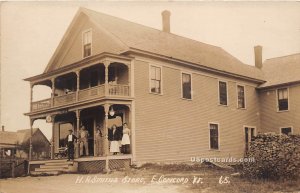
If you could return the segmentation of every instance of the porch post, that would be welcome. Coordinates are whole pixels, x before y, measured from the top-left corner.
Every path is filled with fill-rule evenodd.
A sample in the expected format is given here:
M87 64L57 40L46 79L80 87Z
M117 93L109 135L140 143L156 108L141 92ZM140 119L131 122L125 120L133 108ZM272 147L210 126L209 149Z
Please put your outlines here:
M79 135L80 121L80 110L76 110L76 135L79 139ZM75 157L79 158L80 156L80 145L78 141L77 140L76 147Z
M54 101L55 91L55 78L53 78L51 79L52 85L52 90L51 103L51 107L55 106L54 105Z
M77 72L76 70L77 82L76 96L76 101L80 100L79 99L79 94L80 80L80 70L78 70Z
M32 144L32 140L33 130L32 126L34 121L31 117L30 120L30 137L29 141L30 139L29 144L30 142L29 146L29 150L28 161L29 159L28 166L28 175L30 172L30 162L32 159L32 148L33 150Z
M33 123L33 119L30 118L30 139L29 154L29 161L33 160L32 159L32 142L33 128L32 129Z
M109 170L109 161L108 157L109 153L108 148L109 148L108 135L108 118L109 106L111 105L107 104L104 104L105 119L104 120L104 131L103 129L104 137L104 141L103 148L104 156L106 156L106 160L105 169L108 173Z
M131 91L130 93L131 87L131 68L130 64L127 65L128 69L128 87L129 85L128 90L128 96L131 96Z
M33 86L34 86L31 82L30 84L30 111L32 111L32 107L33 95Z
M108 83L108 68L110 64L110 61L106 60L104 61L105 71L105 96L108 96L109 92Z
M54 146L55 148L54 143L54 138L55 124L55 115L52 115L52 132L51 147L51 159L54 159Z
M131 150L132 158L132 162L135 162L136 160L136 145L135 141L136 143L135 132L135 103L136 102L132 101L132 104L131 104L129 109L130 113L129 112L130 116L130 120L131 124L130 122L131 136Z

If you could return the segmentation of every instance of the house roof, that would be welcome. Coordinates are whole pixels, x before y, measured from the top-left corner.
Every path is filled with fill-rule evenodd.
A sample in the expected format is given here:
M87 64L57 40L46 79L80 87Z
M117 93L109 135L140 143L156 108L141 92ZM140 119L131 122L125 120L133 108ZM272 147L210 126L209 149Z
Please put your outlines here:
M243 63L221 48L219 47L203 43L187 38L170 33L165 32L115 17L87 9L81 9L86 15L99 25L110 32L123 43L130 48L132 48L173 58L197 64L203 66L222 71L240 75L256 79L263 79L263 75L261 71L255 67Z
M300 53L295 54L281 57L280 57L268 59L263 63L263 65L262 69L264 73L265 79L268 81L263 84L259 87L262 88L269 87L279 85L298 82L300 81Z
M24 142L28 141L31 135L31 133L30 129L26 129L22 130L18 130L17 132L4 131L0 131L0 144L10 145L14 145L21 144ZM34 128L33 131L33 133L37 132L39 130L38 128Z
M263 75L262 71L253 66L247 65L243 63L221 48L219 47L203 43L187 38L170 33L165 32L119 18L83 8L80 8L65 35L66 37L71 33L70 30L75 23L75 20L83 14L87 16L92 21L101 29L109 33L118 44L122 44L122 49L120 49L118 54L126 54L130 51L142 51L186 62L195 64L206 68L241 76L247 77L252 79L263 80ZM49 66L59 52L58 48L50 61L44 73L46 73L52 70ZM65 36L58 47L59 49L66 38Z

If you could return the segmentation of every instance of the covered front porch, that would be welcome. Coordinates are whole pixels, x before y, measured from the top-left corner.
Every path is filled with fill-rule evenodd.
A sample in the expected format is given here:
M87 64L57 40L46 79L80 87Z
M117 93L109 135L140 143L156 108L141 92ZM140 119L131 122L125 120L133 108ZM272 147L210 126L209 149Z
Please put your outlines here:
M132 158L132 154L123 155L119 154L121 155L101 156L96 157L92 156L77 158L72 161L68 161L67 159L43 160L34 160L29 162L29 168L30 174L35 175L48 174L71 173L96 173L108 171L118 169L124 169L128 168L131 164Z
M125 102L115 101L112 103L104 102L98 105L96 104L80 108L74 108L66 109L56 112L51 113L45 117L41 117L52 123L51 155L51 158L44 160L34 160L30 158L30 171L39 170L39 166L47 168L47 163L54 163L66 160L66 154L61 154L60 152L66 145L66 138L70 129L73 130L73 134L80 139L80 127L84 126L89 134L88 139L88 147L83 147L83 144L78 142L79 140L75 144L75 158L73 161L80 172L107 170L115 169L129 165L132 160L133 145L130 145L130 152L127 154L121 152L114 155L110 150L110 143L108 136L109 129L115 124L121 132L123 128L123 123L127 123L129 128L131 129L130 141L132 141L132 136L135 132L131 130L132 124L132 114L131 109L132 107L130 102ZM96 133L98 128L100 129L102 135L97 137ZM31 119L33 124L34 119ZM121 141L121 138L117 140Z

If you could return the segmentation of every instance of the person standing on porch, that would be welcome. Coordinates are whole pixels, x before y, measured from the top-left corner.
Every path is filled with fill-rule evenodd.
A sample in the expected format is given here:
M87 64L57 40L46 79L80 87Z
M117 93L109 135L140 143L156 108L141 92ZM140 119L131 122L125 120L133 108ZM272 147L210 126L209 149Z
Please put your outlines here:
M85 126L82 126L80 130L80 156L86 155L87 157L89 154L88 139L89 135L88 131L85 128ZM85 149L85 151L83 154L83 150Z
M127 123L124 123L123 126L123 135L121 143L122 145L122 153L127 154L131 153L130 152L130 129L128 127Z
M120 152L119 141L118 143L119 137L119 135L117 130L117 126L114 124L110 130L109 128L108 135L108 139L111 143L110 144L110 152L114 154L112 155L115 155Z
M74 160L74 142L76 142L77 138L73 133L73 130L71 129L70 128L69 133L66 138L67 144L68 157L68 161L72 160L70 159Z
M97 125L96 128L96 134L95 138L96 142L96 156L100 156L102 154L101 151L101 140L102 134L100 125Z

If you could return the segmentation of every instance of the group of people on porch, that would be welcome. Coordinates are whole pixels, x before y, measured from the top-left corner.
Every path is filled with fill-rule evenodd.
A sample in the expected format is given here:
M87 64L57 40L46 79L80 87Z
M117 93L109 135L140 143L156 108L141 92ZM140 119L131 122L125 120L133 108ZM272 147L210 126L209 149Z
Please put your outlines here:
M117 127L117 125L115 124L108 128L109 149L112 154L115 155L119 153L129 154L130 152L130 130L128 127L127 123L124 123L123 126ZM89 154L89 145L88 140L90 135L88 131L83 124L80 128L78 137L73 134L73 130L71 129L70 128L69 133L66 138L67 145L68 151L68 160L73 159L74 159L74 143L77 142L81 145L79 145L80 151L80 156L88 156ZM100 125L97 125L94 140L95 138L95 155L97 156L101 156L102 142L103 137Z

